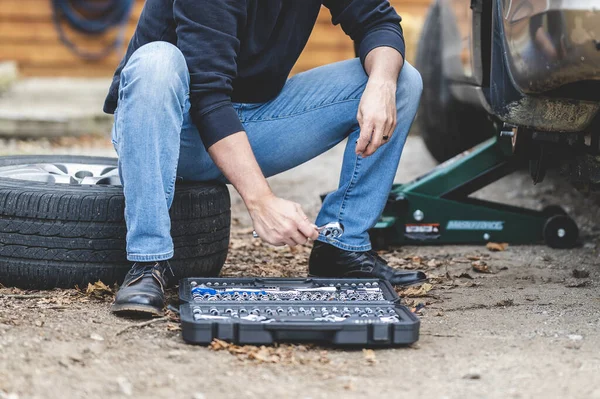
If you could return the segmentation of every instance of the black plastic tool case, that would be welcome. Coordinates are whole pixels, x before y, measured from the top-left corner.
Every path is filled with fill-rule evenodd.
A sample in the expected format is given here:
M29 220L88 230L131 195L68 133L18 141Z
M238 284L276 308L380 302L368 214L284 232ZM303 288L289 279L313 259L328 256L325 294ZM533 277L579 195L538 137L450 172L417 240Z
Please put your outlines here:
M271 344L275 342L320 342L338 345L387 346L412 344L418 340L420 321L410 310L399 304L399 297L388 282L375 279L331 279L309 278L304 279L262 278L233 279L219 278L188 278L181 280L179 288L182 335L186 342L196 344L208 344L215 338L238 344ZM288 293L298 289L304 293L300 296L292 298ZM323 289L328 291L321 295Z

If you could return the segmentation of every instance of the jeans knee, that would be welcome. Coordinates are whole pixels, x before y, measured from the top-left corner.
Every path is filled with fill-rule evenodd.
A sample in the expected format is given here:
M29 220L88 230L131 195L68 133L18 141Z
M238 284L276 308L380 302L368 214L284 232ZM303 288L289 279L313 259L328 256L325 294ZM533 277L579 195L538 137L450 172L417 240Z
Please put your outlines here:
M145 87L163 90L173 88L180 90L186 90L189 86L189 74L186 62L184 57L180 50L174 45L170 43L162 41L157 41L143 45L134 52L127 63L121 74L122 83L127 84L135 80L143 82Z
M412 65L407 62L405 62L399 77L397 88L398 102L408 101L408 103L418 105L423 89L423 82L420 73Z

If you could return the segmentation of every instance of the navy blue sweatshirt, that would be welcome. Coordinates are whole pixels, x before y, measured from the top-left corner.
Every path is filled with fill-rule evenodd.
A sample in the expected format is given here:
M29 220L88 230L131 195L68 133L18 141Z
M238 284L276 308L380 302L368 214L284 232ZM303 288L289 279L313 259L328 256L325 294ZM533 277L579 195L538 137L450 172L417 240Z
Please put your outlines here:
M333 24L338 24L359 46L362 63L367 55L375 47L388 46L396 49L404 56L404 41L399 17L387 0L147 0L134 35L129 44L126 54L116 70L104 107L105 112L113 114L117 106L120 72L136 49L149 42L164 41L174 44L181 50L186 60L190 75L191 117L199 131L206 148L229 135L244 130L231 102L262 103L274 98L282 89L291 70L302 51L311 33L322 4L331 10Z

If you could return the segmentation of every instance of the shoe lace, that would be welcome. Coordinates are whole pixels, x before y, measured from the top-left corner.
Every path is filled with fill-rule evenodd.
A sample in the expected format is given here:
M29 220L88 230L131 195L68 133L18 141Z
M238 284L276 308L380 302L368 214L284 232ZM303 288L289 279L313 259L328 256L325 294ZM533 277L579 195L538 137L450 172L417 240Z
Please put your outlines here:
M153 269L155 265L155 264L134 263L134 264L129 273L133 276L137 276L142 275L147 276L151 275Z
M141 275L146 276L152 276L152 272L155 267L161 263L157 262L152 264L146 263L134 263L129 273L133 276L137 276ZM173 276L175 276L173 271L168 261L164 261L166 266Z

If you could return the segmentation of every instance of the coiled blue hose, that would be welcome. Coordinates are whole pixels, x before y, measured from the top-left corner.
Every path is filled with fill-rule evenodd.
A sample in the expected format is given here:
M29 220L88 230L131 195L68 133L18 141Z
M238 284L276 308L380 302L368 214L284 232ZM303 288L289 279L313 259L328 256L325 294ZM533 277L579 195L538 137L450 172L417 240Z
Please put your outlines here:
M60 39L73 53L87 60L98 60L105 57L122 46L128 19L130 15L135 0L106 0L102 2L90 0L52 0L53 20ZM104 48L96 52L92 52L79 48L72 40L68 38L62 24L63 20L76 30L86 34L95 36L100 35L115 27L119 29L116 39Z

